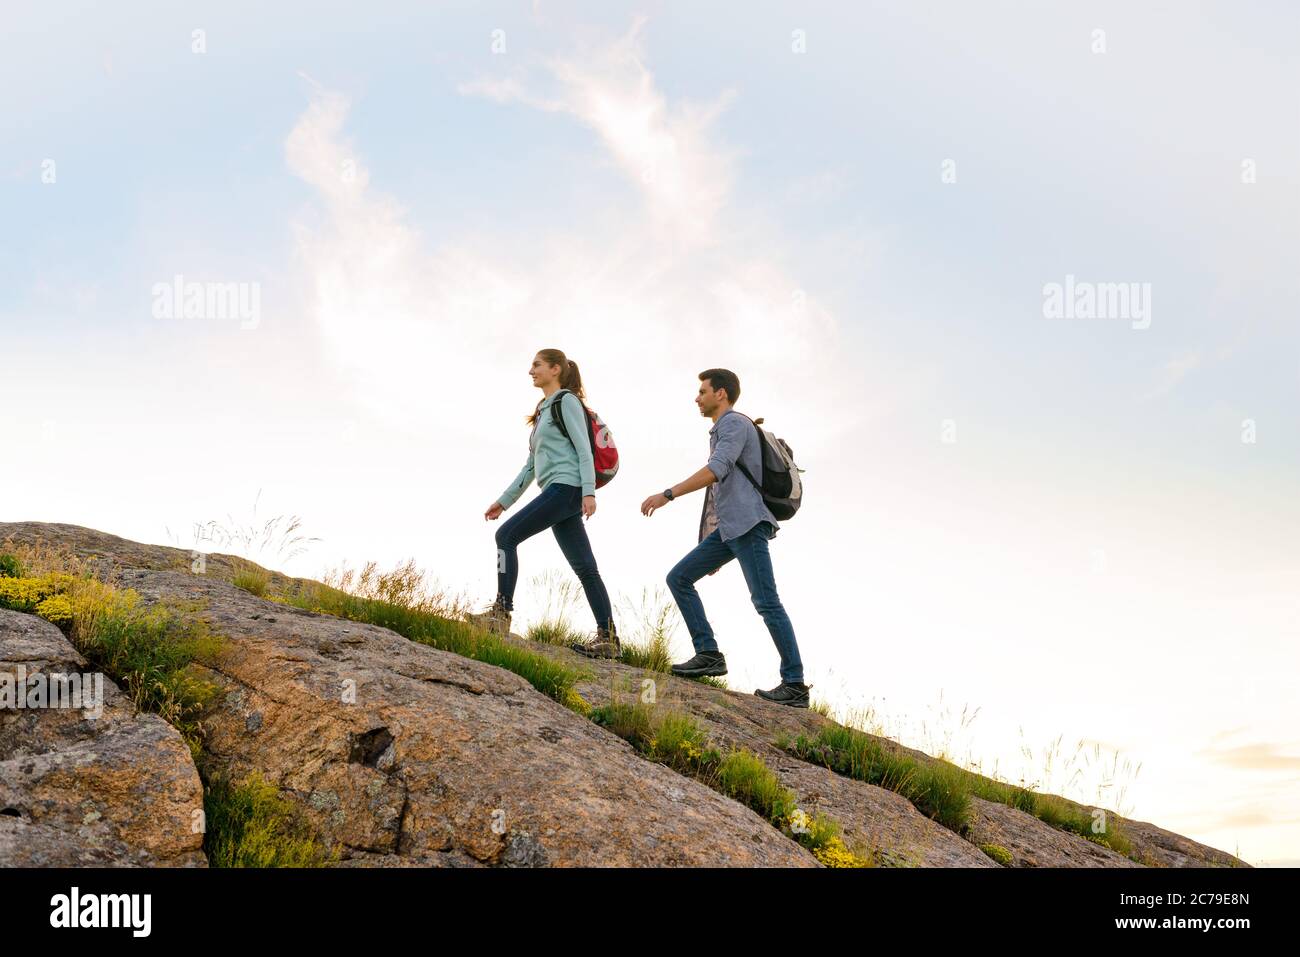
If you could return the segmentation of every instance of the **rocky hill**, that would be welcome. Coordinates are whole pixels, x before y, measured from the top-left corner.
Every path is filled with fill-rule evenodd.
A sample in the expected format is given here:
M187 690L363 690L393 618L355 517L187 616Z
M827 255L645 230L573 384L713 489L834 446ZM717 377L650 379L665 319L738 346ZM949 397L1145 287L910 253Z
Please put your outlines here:
M883 788L805 746L834 724L818 713L786 709L743 694L615 662L590 662L561 647L509 637L521 663L514 671L406 637L388 628L295 605L284 598L308 584L213 554L197 569L188 551L136 543L73 525L0 523L0 552L59 555L138 603L136 614L159 608L174 618L195 620L221 649L186 666L184 681L206 690L195 722L143 712L114 681L107 681L102 717L53 708L0 710L0 865L206 866L204 832L214 823L213 781L263 781L299 822L298 832L332 866L817 866L833 860L776 817L760 796L693 771L722 755L744 752L766 767L805 814L834 822L848 859L878 866L1020 867L1245 866L1237 858L1147 823L1107 816L1124 840L1099 841L1059 825L1060 808L1087 817L1093 810L1062 799L1041 802L1056 814L1032 813L1032 805L971 795L959 827L939 822L926 800L896 781ZM0 676L104 669L108 640L95 637L103 622L42 597L34 571L11 568L0 601L25 610L0 610ZM706 736L712 758L686 746L690 761L655 760L599 718L617 703L642 700L653 689L648 714L676 714ZM920 770L943 764L928 756L877 738L867 743ZM581 674L571 690L548 695L538 661ZM250 571L265 584L263 598L233 583ZM146 707L149 688L130 693ZM49 589L72 588L56 576Z

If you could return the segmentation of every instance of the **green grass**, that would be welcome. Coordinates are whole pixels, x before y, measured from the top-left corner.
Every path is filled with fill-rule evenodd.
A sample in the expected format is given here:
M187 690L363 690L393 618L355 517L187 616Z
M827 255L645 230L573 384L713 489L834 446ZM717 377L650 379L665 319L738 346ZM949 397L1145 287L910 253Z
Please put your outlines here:
M673 658L669 642L666 636L656 634L645 640L640 639L620 640L621 652L617 659L621 664L640 669L670 675ZM729 690L725 678L708 676L682 679L692 681L723 690Z
M0 553L0 577L19 578L24 577L24 569L20 560L14 555L7 553Z
M781 785L776 776L761 758L751 752L742 750L729 753L717 767L718 790L754 810L766 819L778 821L788 819L797 808L797 800L793 792Z
M667 674L670 670L673 663L671 650L666 639L660 636L655 636L646 642L635 638L627 640L620 639L621 652L618 658L620 662L631 667Z
M589 676L587 672L569 666L546 655L516 645L465 622L448 617L446 607L435 600L419 598L412 593L394 589L380 590L387 598L358 595L328 585L301 583L295 592L282 597L286 603L302 608L387 628L413 641L509 670L524 678L536 689L569 708L585 715L589 708L576 690L576 685Z
M757 754L741 749L724 754L710 744L707 735L690 715L663 710L638 703L615 702L592 710L591 719L631 743L643 756L696 779L724 795L748 807L812 852L825 865L835 867L869 867L869 862L851 853L842 842L839 824L822 815L807 815L798 808L796 794L782 785L776 775Z
M228 868L243 867L266 868L320 867L329 865L337 859L337 854L328 852L318 842L307 819L293 802L280 796L278 789L255 772L241 783L233 783L220 775L215 775L205 783L205 803L206 825L204 848L211 867Z
M1090 811L1073 806L1056 795L1035 794L1031 792L1033 807L1027 811L1053 827L1078 835L1137 861L1132 844L1115 819L1118 815L1105 814L1102 818L1095 818ZM1103 829L1093 830L1099 823Z
M921 812L964 837L970 832L972 796L1003 804L1032 815L1050 825L1078 835L1131 858L1132 846L1112 819L1102 833L1094 833L1094 816L1054 795L1043 795L1015 785L999 782L939 759L927 763L860 730L827 724L815 737L800 736L792 743L785 739L779 744L803 759L825 766L838 773L897 792L912 802Z
M270 574L264 569L251 563L237 560L231 584L257 597L266 598L270 583Z
M802 735L785 747L803 759L825 766L846 776L894 791L907 798L923 813L959 834L966 835L970 826L970 791L960 769L943 763L925 764L902 751L864 733L837 725L827 725L813 738Z
M567 622L554 620L545 620L529 627L524 635L527 639L545 644L563 647L568 647L571 643L580 640L583 636L569 626Z
M118 591L97 583L74 597L70 634L75 645L92 664L114 680L140 709L161 716L179 730L194 755L200 755L202 743L201 715L207 710L219 689L189 666L211 661L219 654L225 639L210 632L197 607L166 602L142 608L134 591Z
M639 607L625 598L619 603L623 609L622 619L629 627L619 629L620 649L619 662L629 666L661 673L668 673L672 663L671 641L672 605L664 601L662 593L643 590ZM570 579L553 571L533 577L530 584L534 594L545 594L545 604L540 620L526 629L525 638L545 644L564 647L588 637L573 626L570 615L579 602L580 588Z
M623 610L622 619L629 627L620 629L620 653L615 660L628 667L669 675L673 663L672 636L676 626L675 604L663 589L643 589L639 605L624 597L619 603ZM547 595L542 619L525 630L525 638L547 645L566 647L587 637L572 626L569 614L576 604L580 591L575 582L549 571L533 578L531 584L534 592ZM687 679L724 690L729 689L725 679L716 676Z
M621 600L624 621L633 624L627 634L620 635L621 653L618 660L627 666L668 674L673 662L671 642L676 625L675 604L662 588L642 590L639 603L634 604L628 597Z
M0 577L0 607L37 614L61 628L92 666L117 684L139 709L158 715L178 729L195 757L201 752L201 717L217 691L215 686L201 678L190 665L212 660L220 651L224 639L211 633L197 607L169 600L145 607L136 591L118 589L85 574L78 576L63 572L49 571L37 578Z
M589 716L592 721L606 728L618 736L626 740L645 756L655 758L653 743L656 722L653 710L648 707L642 707L624 703L616 702L594 708Z
M651 757L680 772L689 773L699 768L709 768L719 765L723 759L716 749L712 748L704 731L690 716L675 712L666 712L661 714L654 728L649 751Z
M634 622L630 636L622 636L619 662L632 667L669 675L674 660L672 641L679 619L675 602L663 588L643 589L639 603L635 604L629 599L623 599L624 621ZM724 690L729 689L725 679L718 677L699 677L688 679Z

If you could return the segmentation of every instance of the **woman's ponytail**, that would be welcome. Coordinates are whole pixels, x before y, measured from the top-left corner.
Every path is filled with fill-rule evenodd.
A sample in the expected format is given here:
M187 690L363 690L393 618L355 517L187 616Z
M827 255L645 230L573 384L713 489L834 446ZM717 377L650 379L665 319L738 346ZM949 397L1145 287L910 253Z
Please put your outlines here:
M585 398L581 376L577 363L572 360L567 360L567 364L561 374L561 386L575 393L581 398Z

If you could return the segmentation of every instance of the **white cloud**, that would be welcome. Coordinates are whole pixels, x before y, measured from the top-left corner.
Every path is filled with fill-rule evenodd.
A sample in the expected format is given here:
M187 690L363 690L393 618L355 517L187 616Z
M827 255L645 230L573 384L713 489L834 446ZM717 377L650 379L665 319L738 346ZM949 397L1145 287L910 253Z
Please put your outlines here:
M545 60L542 79L529 85L524 76L467 83L463 91L497 100L519 101L558 115L576 117L599 134L599 143L628 179L627 209L544 235L515 236L506 225L491 234L463 235L430 249L398 200L373 188L360 151L344 135L349 99L319 88L284 144L290 170L317 190L317 202L295 224L299 253L314 295L313 316L333 359L351 374L359 398L383 415L416 416L431 383L478 392L488 415L519 403L482 383L518 381L535 348L563 347L587 369L603 370L606 398L651 422L658 411L646 404L645 382L617 370L661 370L667 402L693 387L695 372L712 364L738 370L752 395L780 400L784 417L809 423L810 436L840 434L859 410L838 400L836 380L860 371L837 345L839 325L814 293L792 276L777 230L765 230L752 210L735 209L729 153L713 141L711 123L726 96L709 108L671 107L643 64L636 24L626 36L580 56ZM556 88L550 95L536 92L541 82Z
M568 58L549 57L518 76L482 79L461 85L461 92L486 96L500 102L519 101L543 110L571 114L595 131L626 175L642 189L652 221L672 239L689 244L717 241L714 228L731 186L731 158L709 140L708 128L734 95L726 90L711 103L670 106L646 67L639 36L646 19L638 18L627 34L613 42ZM541 85L555 86L554 93L542 94Z

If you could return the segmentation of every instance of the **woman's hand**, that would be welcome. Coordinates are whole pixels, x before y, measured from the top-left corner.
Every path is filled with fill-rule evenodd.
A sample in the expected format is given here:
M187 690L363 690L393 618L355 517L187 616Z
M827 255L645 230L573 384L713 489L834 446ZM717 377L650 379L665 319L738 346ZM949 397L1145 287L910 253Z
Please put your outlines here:
M504 511L503 507L499 502L495 502L485 511L485 520L491 521L499 518Z
M596 499L594 495L589 496L584 496L582 503L582 510L584 517L589 519L596 511Z

